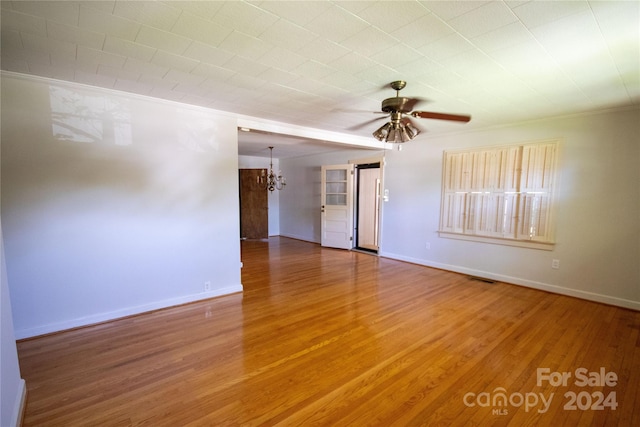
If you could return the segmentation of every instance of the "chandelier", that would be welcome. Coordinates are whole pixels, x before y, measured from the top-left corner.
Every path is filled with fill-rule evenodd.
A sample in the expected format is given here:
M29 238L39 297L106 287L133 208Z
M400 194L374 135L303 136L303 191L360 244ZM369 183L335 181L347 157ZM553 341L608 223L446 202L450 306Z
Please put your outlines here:
M414 139L421 131L408 120L402 120L402 112L393 112L391 115L391 121L382 126L373 133L373 136L380 141L395 143L403 143Z
M266 178L266 189L272 192L276 189L278 190L282 190L286 184L286 180L282 175L281 171L278 171L278 175L275 174L273 170L273 146L270 146L270 159L271 157L269 172ZM264 183L264 171L260 181Z

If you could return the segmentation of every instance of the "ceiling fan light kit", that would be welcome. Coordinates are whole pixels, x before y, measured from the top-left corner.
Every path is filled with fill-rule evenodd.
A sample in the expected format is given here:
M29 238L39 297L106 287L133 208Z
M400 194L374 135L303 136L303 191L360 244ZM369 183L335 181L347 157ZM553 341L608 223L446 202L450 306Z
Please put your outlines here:
M382 101L382 112L389 113L390 121L373 132L373 136L380 141L395 143L403 143L412 140L420 133L420 129L416 126L408 116L416 118L423 118L464 122L470 121L471 117L467 115L460 115L419 111L412 111L414 107L421 99L415 98L399 97L399 91L406 87L406 82L399 80L390 83L391 88L396 90L396 96Z
M409 121L403 121L398 113L394 113L390 122L385 124L375 131L373 132L373 136L380 141L396 143L403 143L414 139L421 131Z

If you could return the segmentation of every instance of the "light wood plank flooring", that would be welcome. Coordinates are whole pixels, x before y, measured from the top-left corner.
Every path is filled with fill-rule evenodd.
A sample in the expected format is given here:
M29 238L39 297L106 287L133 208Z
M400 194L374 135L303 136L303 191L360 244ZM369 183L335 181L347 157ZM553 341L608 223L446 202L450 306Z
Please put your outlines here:
M21 371L29 389L24 426L234 426L238 425L327 426L461 426L465 425L556 426L640 426L640 313L502 283L490 284L470 280L462 275L354 252L319 248L314 244L283 238L272 238L267 241L244 241L242 247L244 292L84 328L18 342ZM594 382L583 386L575 371L600 372L601 368L618 376L614 386L609 374L609 386ZM565 385L544 380L538 385L538 368L548 368L552 381L564 371L572 374Z

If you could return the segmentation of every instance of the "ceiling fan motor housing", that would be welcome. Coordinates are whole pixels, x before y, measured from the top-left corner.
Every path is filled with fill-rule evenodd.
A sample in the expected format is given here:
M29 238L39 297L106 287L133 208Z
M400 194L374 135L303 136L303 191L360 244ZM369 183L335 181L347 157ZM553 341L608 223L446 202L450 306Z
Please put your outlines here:
M382 111L388 113L398 112L403 113L407 113L411 112L412 108L412 101L410 98L400 97L395 97L386 99L382 103Z

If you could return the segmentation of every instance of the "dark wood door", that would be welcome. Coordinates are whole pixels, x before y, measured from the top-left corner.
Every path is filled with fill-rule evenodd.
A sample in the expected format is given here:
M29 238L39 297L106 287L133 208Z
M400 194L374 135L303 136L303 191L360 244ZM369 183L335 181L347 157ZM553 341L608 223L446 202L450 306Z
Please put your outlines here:
M241 238L252 239L261 239L268 238L268 197L267 190L260 179L264 180L266 173L266 169L240 169L240 226Z

